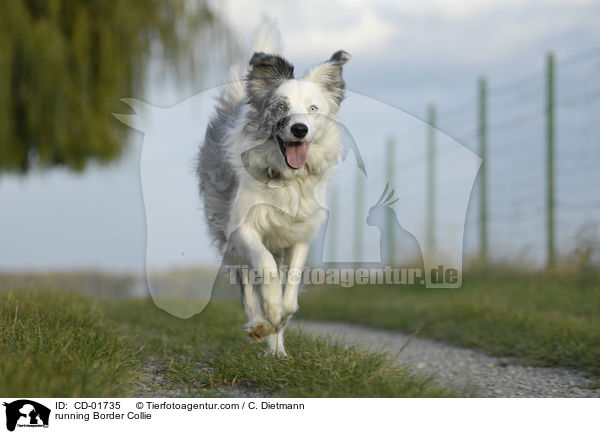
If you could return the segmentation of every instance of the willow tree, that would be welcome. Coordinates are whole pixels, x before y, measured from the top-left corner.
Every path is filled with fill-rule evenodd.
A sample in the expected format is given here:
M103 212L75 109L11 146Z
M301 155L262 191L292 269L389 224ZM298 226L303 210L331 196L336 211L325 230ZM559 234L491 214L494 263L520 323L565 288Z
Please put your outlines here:
M182 77L187 73L196 74L194 49L228 39L225 27L205 1L163 0L26 0L4 2L0 16L0 172L25 172L32 166L47 167L60 165L81 171L90 160L105 162L119 157L125 142L122 136L124 132L110 114L117 106L119 98L139 93L151 57L158 56L163 64L174 70Z

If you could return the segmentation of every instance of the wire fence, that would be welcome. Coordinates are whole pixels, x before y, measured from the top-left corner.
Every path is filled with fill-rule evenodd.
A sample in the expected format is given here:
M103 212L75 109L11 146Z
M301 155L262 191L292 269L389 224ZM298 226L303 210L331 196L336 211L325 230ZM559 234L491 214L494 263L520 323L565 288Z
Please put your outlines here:
M600 48L559 59L548 53L545 68L508 83L496 85L483 78L474 86L472 97L452 107L428 106L427 123L437 129L412 128L395 136L378 157L376 169L385 172L388 182L410 172L417 176L424 176L425 188L412 191L416 197L422 194L425 210L422 216L426 243L430 248L445 231L456 230L456 226L443 227L439 224L437 191L442 181L437 179L435 162L447 149L436 148L436 134L449 136L479 155L483 161L474 186L466 217L463 255L465 259L479 258L487 262L524 262L540 265L551 265L573 252L586 236L590 240L600 237L598 227L600 220ZM331 237L330 251L353 250L356 258L360 257L366 239L363 233L364 215L358 212L365 206L365 179L358 173L355 182L353 241L344 246L341 237ZM410 152L402 156L402 173L394 169L399 153L393 145L415 134L424 152ZM385 234L393 239L393 222L388 222ZM393 257L395 252L388 242L388 257ZM336 227L345 223L336 221Z
M547 57L546 68L507 84L491 86L482 78L477 96L439 113L437 126L483 157L484 161L475 186L475 192L467 214L465 244L469 255L497 261L521 260L523 256L548 266L573 251L583 236L597 237L600 218L600 83L600 48L557 60L550 53Z

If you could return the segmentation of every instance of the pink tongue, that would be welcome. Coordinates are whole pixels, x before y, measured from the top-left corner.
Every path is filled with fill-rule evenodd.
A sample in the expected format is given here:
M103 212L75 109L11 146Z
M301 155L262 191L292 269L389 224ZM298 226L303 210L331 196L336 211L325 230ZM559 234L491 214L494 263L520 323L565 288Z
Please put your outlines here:
M289 165L294 168L297 169L303 166L307 159L308 148L311 143L305 143L296 146L290 145L286 145L286 158Z

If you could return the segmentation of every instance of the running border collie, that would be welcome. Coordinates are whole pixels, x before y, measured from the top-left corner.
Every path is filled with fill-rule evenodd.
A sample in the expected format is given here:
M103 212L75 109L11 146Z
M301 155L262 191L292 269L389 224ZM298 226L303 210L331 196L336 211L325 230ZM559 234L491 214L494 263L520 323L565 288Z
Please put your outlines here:
M242 301L248 318L246 328L252 341L267 341L267 354L286 355L283 332L289 317L296 312L298 290L310 243L327 217L325 197L326 185L342 155L341 135L335 117L344 98L345 83L342 77L342 67L351 57L344 51L337 51L326 61L312 68L302 77L294 78L294 67L279 54L280 38L276 25L267 21L262 23L255 34L252 55L246 68L242 71L232 68L232 82L225 86L217 100L216 110L207 129L203 146L200 150L197 171L206 220L211 237L228 265L245 266L257 272L261 279L258 284L241 276Z

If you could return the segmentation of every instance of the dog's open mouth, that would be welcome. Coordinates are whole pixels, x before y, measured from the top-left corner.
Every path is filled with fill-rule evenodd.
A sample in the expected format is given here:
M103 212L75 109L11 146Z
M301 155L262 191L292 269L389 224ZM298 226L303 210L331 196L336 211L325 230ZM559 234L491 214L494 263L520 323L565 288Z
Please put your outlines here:
M282 153L287 164L290 168L295 169L299 169L306 163L307 159L310 142L295 141L285 142L277 135L277 140Z

